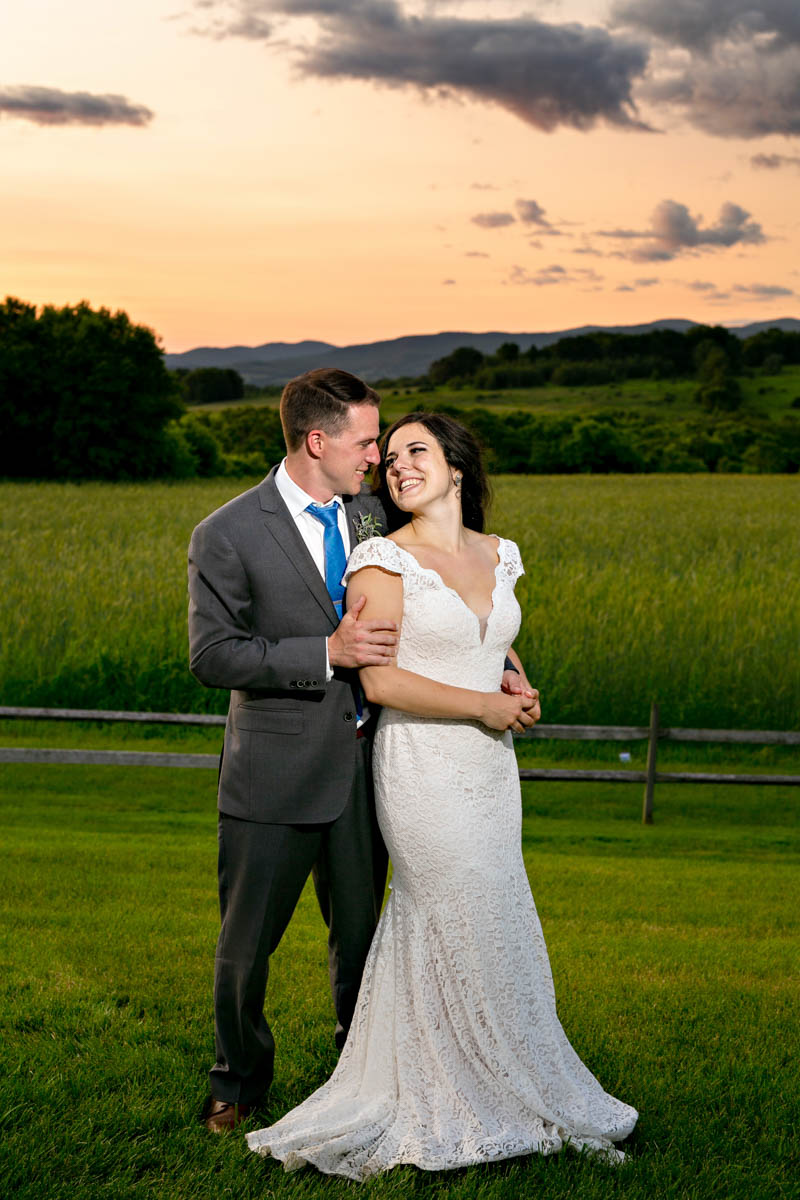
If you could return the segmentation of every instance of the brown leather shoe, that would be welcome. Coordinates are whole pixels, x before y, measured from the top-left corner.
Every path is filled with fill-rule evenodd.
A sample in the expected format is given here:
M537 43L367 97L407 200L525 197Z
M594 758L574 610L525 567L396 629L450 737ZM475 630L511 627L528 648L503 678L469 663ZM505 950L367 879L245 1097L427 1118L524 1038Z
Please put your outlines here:
M232 1131L248 1118L253 1108L251 1104L223 1102L212 1097L208 1110L204 1119L204 1123L208 1131L214 1133L223 1133Z

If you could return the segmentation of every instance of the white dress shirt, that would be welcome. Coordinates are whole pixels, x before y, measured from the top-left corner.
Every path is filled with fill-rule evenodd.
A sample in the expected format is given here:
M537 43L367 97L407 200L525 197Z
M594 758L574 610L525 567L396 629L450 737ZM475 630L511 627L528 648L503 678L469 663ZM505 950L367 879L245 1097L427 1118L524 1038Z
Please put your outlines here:
M284 457L275 474L275 484L291 515L300 534L320 572L321 578L325 581L324 528L321 522L306 510L309 504L318 503L291 478L286 467L286 460ZM351 543L342 496L334 496L331 502L338 501L338 525L342 538L346 556L350 555ZM333 679L333 671L329 663L327 638L325 642L326 664L326 681Z
M275 484L291 515L324 581L325 576L324 527L321 522L306 510L309 504L319 503L291 479L286 467L285 457L275 474ZM351 541L342 496L335 496L331 502L338 501L338 525L343 541L346 557L351 553Z

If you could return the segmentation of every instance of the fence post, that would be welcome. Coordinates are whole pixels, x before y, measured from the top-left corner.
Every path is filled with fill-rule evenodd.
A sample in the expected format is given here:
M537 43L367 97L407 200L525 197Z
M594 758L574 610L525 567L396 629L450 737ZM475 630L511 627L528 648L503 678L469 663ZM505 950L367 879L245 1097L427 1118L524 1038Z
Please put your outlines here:
M659 704L653 700L651 707L647 762L646 769L646 781L644 795L642 819L644 824L653 824L653 801L657 755L657 749L659 733Z

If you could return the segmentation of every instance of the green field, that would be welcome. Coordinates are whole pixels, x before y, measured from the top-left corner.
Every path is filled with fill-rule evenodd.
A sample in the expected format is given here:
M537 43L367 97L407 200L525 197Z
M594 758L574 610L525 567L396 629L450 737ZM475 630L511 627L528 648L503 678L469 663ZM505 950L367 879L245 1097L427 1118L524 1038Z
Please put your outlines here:
M561 1019L575 1047L608 1089L641 1110L626 1166L617 1171L566 1153L550 1161L533 1158L439 1175L401 1168L360 1188L307 1171L295 1176L247 1152L240 1137L211 1139L198 1123L213 1049L210 983L216 930L214 772L125 768L7 766L0 769L5 872L1 903L3 1077L0 1081L0 1172L4 1193L25 1200L139 1200L368 1196L511 1200L522 1194L545 1200L578 1196L586 1200L770 1200L795 1196L798 1109L796 991L800 838L790 789L661 787L654 827L638 824L641 788L634 785L525 784L524 854L550 949ZM257 1124L276 1118L322 1082L334 1063L324 930L308 890L275 961L268 1002L279 1046L275 1086ZM187 749L183 738L162 730L158 740Z
M702 413L694 399L698 386L697 380L689 378L672 380L635 379L613 384L574 386L545 385L540 387L488 390L466 385L457 388L441 384L431 391L414 385L381 387L381 416L389 422L419 405L448 404L466 408L484 407L499 413L522 410L544 415L569 413L592 415L612 410L643 413L661 418L687 418ZM800 367L787 366L778 374L770 375L754 372L738 376L744 399L743 412L778 417L792 411L792 402L800 398ZM203 405L198 411L208 411L245 405L278 407L281 389L273 388L269 392L238 400Z
M488 391L465 386L456 389L442 384L432 391L420 391L415 388L389 388L382 392L381 414L389 421L406 412L417 403L453 404L457 407L483 407L499 413L523 410L541 415L574 414L591 417L606 411L639 413L663 419L696 417L702 412L694 398L699 383L693 379L661 380L635 379L613 384L574 386L545 385L541 387ZM776 375L745 375L738 377L743 396L743 413L760 414L776 418L792 411L792 402L800 396L800 367L788 367Z
M796 788L658 785L654 826L641 826L641 785L524 784L524 852L550 950L562 1023L579 1053L607 1087L642 1112L626 1164L618 1172L572 1155L525 1159L436 1176L404 1167L359 1188L306 1171L294 1176L246 1151L241 1137L210 1139L198 1122L213 1052L211 989L216 913L215 771L17 765L0 767L5 872L0 905L3 1072L0 1078L0 1179L21 1200L213 1200L227 1196L268 1200L350 1196L562 1200L786 1200L797 1196L798 1028L796 1021L799 839ZM623 476L499 478L491 528L520 542L528 573L517 587L525 618L518 645L543 695L546 721L643 723L655 694L665 724L796 729L800 702L798 564L800 477ZM0 652L3 703L174 710L224 709L225 696L200 689L186 671L185 548L193 524L246 485L221 480L165 485L1 485L4 587ZM335 1064L324 930L308 890L275 961L268 1006L280 1047L275 1085L257 1124L276 1118L320 1084ZM1 722L0 744L217 751L220 730ZM666 745L658 753L663 768L800 771L798 748ZM616 767L623 748L642 766L643 744L538 742L518 745L520 764Z
M527 572L517 588L524 613L518 648L544 699L544 719L552 722L641 724L647 721L651 697L661 701L663 724L728 728L797 728L800 700L800 592L796 581L800 550L800 476L687 476L499 477L490 528L519 542ZM225 710L226 695L202 689L187 670L185 554L191 529L203 516L248 485L246 480L206 480L167 484L0 484L0 534L5 579L0 604L0 697L3 704L175 711Z

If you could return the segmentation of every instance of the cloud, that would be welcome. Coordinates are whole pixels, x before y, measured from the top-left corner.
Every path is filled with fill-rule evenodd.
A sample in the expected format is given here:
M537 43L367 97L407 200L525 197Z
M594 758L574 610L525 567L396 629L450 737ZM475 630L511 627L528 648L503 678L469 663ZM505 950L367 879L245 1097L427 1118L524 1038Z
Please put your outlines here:
M595 231L595 236L623 240L636 239L651 236L650 231L642 231L619 228L616 229ZM585 250L583 252L589 252Z
M733 291L738 294L747 294L751 299L766 300L786 296L794 296L795 292L791 289L783 286L775 285L760 284L734 285Z
M484 252L478 251L469 251L465 252L465 257L478 258L488 258L491 256L489 254Z
M759 244L766 240L760 225L750 220L750 213L734 203L727 202L722 205L716 225L702 228L699 219L691 216L687 206L670 200L663 200L655 209L652 218L653 236L666 248L674 251L705 245L729 247L740 243Z
M800 168L800 156L786 156L778 154L757 154L750 157L750 165L757 169L765 169L774 170L782 168L786 166L792 166Z
M736 284L726 291L720 290L717 285L709 281L695 280L684 285L691 290L700 293L707 299L714 302L729 300L734 297L744 297L754 301L768 301L782 297L794 297L797 293L792 289L784 286L760 283L746 284Z
M47 87L23 85L0 88L0 116L27 120L40 125L121 125L144 126L153 119L154 113L145 106L134 104L123 96L115 94L93 94L86 92L69 92Z
M478 213L471 218L472 222L480 227L489 229L503 227L515 223L515 217L510 212L495 211L497 212L490 212Z
M668 0L618 0L612 7L612 18L615 22L655 36L668 43L687 49L708 52L716 42L726 40L749 40L758 36L767 47L773 48L779 43L800 44L800 9L795 0Z
M645 278L638 278L634 280L632 284L620 284L615 290L618 292L635 292L640 289L651 287L660 283L659 279L654 277L647 277Z
M533 224L545 228L551 228L550 222L544 216L545 210L536 200L530 199L518 199L515 206L521 222L528 224Z
M301 74L315 78L363 80L395 87L411 87L439 97L456 97L498 105L539 130L549 132L561 126L587 131L599 122L630 129L648 129L638 118L632 96L633 84L647 70L648 48L642 41L595 27L547 23L526 15L502 19L437 15L428 5L419 13L407 13L399 0L220 0L212 6L202 5L209 37L256 37L291 53ZM316 25L316 38L296 35L286 20L298 16L310 18Z
M731 295L730 291L723 291L715 283L708 281L695 280L684 284L688 289L700 294L705 301L712 303L726 302L731 299Z
M570 271L560 264L553 264L533 272L520 265L514 265L506 282L514 285L539 287L566 284L574 286L582 285L582 290L597 290L596 286L587 289L586 285L598 285L604 278L591 269L580 268Z
M714 50L710 58L692 57L689 61L667 66L642 86L639 93L641 100L681 111L693 126L713 136L726 137L758 138L773 134L792 136L800 135L800 48L791 47L766 54L760 46L751 44L727 44Z
M800 4L792 0L654 0L618 0L612 9L612 21L637 35L655 38L656 49L651 59L651 73L636 92L636 98L667 109L681 110L690 124L714 136L755 138L770 134L797 135L800 131Z
M626 252L618 252L622 257L641 262L670 261L682 254L700 252L705 248L729 248L734 245L761 244L767 240L760 224L750 219L750 213L730 201L722 205L716 224L703 227L701 217L693 217L686 205L667 199L658 204L652 214L650 228L642 231L623 229L597 231L597 236L625 241L640 239L646 243Z
M452 278L447 278L442 281L444 286L449 286L456 285L456 280Z

